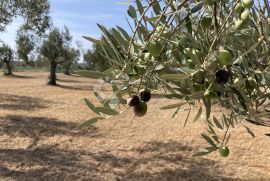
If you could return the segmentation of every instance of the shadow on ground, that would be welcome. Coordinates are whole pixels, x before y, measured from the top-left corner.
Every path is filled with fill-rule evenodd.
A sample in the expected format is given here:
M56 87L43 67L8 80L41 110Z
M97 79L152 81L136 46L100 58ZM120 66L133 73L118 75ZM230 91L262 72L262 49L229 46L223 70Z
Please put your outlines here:
M28 111L40 109L47 108L49 103L51 102L47 101L46 101L40 98L35 98L27 96L22 96L7 94L0 93L0 109L13 110L21 110Z
M61 121L53 118L41 117L34 117L20 116L8 115L4 117L0 117L0 135L7 135L11 137L26 137L32 139L33 143L28 147L32 147L36 145L38 141L44 137L52 137L57 135L74 136L74 137L79 136L97 137L102 135L97 132L97 128L93 126L86 130L82 130L77 128L78 124Z
M91 84L90 82L89 85L81 86L71 86L58 84L59 87L64 89L71 90L77 90L82 91L80 90L94 91L95 89L99 91L104 91L104 92L112 90L108 87L104 86L100 84L100 85L96 83Z
M24 79L32 79L35 77L29 76L18 75L14 74L14 75L9 76L13 78Z
M79 80L63 79L58 79L56 80L60 82L73 83L86 83L86 82Z
M56 147L40 147L33 149L0 149L0 176L11 179L20 180L93 180L129 180L166 181L170 180L174 181L179 180L232 180L234 177L224 176L219 166L215 161L203 157L197 158L190 156L192 148L185 146L178 142L171 141L166 143L158 142L152 142L146 143L140 147L137 147L130 150L103 150L99 152L83 151L64 150ZM15 168L20 168L19 170Z

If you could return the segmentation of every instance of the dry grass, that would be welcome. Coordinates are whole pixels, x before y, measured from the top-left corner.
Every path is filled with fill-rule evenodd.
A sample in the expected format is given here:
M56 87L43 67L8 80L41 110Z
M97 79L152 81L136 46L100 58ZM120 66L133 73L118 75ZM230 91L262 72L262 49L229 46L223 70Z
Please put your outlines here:
M269 133L270 129L251 126L257 137L252 140L242 127L235 131L229 145L232 154L226 159L222 158L216 153L203 157L192 157L191 155L200 148L207 145L199 136L204 130L204 124L200 122L193 124L189 122L187 128L182 128L186 113L180 113L174 119L170 118L173 111L160 111L158 107L171 103L163 98L155 98L150 101L148 114L144 117L130 122L133 116L131 109L121 115L106 121L101 122L86 130L77 130L77 124L95 115L83 104L83 98L87 97L92 101L96 102L91 90L100 82L89 79L59 75L59 82L61 86L53 87L46 85L47 73L38 73L17 73L17 77L0 77L0 180L126 180L208 180L270 180L270 138L265 136L264 133ZM103 86L102 93L108 93L108 88Z

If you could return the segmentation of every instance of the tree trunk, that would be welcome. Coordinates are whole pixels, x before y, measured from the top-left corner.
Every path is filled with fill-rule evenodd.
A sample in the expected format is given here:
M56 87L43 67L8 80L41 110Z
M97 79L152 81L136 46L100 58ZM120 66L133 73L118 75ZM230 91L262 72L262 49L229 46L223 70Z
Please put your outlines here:
M65 70L64 74L66 75L70 75L69 66L67 66L66 68L65 66Z
M50 74L48 82L48 85L57 85L56 82L56 72L57 64L51 64L50 67L51 65L50 70Z
M7 70L5 71L5 75L12 75L12 69L10 63L11 62L6 62L5 61Z

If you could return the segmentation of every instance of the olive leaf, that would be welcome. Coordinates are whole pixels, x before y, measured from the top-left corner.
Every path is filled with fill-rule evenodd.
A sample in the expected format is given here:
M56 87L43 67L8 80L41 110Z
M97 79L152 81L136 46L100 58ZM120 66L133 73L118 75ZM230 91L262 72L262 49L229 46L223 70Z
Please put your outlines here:
M92 118L82 123L78 126L79 128L88 127L94 124L100 120L105 119L102 117L95 117L97 118Z

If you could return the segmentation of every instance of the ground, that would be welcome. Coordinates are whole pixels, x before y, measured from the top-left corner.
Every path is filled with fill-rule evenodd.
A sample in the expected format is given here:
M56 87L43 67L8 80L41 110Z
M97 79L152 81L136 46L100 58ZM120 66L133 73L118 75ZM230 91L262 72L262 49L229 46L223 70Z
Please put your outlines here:
M87 98L96 103L92 90L100 85L100 81L84 78L59 74L58 79L59 86L54 87L45 85L49 73L43 72L17 72L16 76L8 77L0 76L0 180L102 180L151 180L155 181L166 180L257 180L270 180L270 137L263 135L270 132L269 128L249 126L257 136L253 140L243 127L233 131L229 146L231 153L228 158L221 158L217 152L200 158L191 156L201 148L207 146L200 136L205 130L205 125L202 120L192 124L192 118L196 113L196 109L192 112L190 121L184 129L183 125L187 112L180 113L172 119L173 110L164 111L159 109L162 105L167 105L173 102L165 99L160 95L155 95L148 105L149 109L145 117L132 120L133 114L131 109L118 116L105 121L101 121L90 128L81 130L77 128L78 124L94 116L84 103L82 98ZM102 83L102 94L109 94L110 89Z

